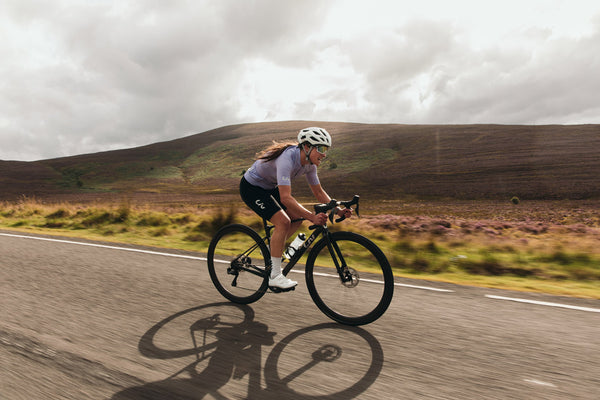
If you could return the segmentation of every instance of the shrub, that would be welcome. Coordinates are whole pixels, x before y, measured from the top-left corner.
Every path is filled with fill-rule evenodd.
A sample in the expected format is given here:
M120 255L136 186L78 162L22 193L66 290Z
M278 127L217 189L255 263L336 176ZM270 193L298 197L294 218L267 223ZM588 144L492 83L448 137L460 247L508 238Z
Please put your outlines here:
M212 236L222 227L229 224L236 222L237 218L237 209L232 205L226 210L221 209L209 219L202 222L196 227L196 231L204 232Z
M14 209L8 209L10 210L2 211L0 214L1 216L6 217L11 217L16 214Z
M414 273L420 274L424 273L435 274L441 273L449 269L449 264L432 258L429 258L425 255L418 255L413 259L411 260L405 256L397 255L396 254L391 257L392 269L402 269Z
M430 253L437 254L441 253L441 249L437 246L435 242L431 241L424 246L424 248L425 250Z
M518 205L520 203L520 199L517 197L515 196L511 198L511 202L516 205Z
M194 242L198 242L210 239L211 238L207 235L199 232L192 232L184 237L184 240L187 241Z
M105 224L110 223L115 219L112 214L108 212L97 211L89 214L81 223L84 227L89 227L101 225Z
M582 253L569 253L559 250L550 255L539 259L544 262L553 263L561 265L565 265L580 264L588 265L592 263L592 259L588 254Z
M54 212L46 216L46 219L53 219L66 218L70 216L70 212L67 210L61 208Z
M417 251L415 247L410 241L406 240L400 240L394 245L393 249L398 252L405 253L413 253Z
M438 225L448 229L452 227L451 222L444 220L435 220L437 221L433 221L434 226L435 225Z
M498 261L492 257L488 256L483 260L480 261L464 260L459 263L459 267L463 270L471 274L480 275L487 275L496 276L503 275L506 271L505 267Z
M116 213L115 220L121 222L125 222L129 219L131 212L131 208L127 205L122 205L117 209Z
M170 235L170 231L169 230L166 226L162 226L154 231L151 235L155 237L166 236Z
M526 233L530 233L536 235L548 232L548 226L547 226L542 223L538 223L537 225L523 225L518 228L521 231Z
M600 280L600 271L596 268L590 266L574 265L570 265L565 268L565 272L567 272L569 276L576 280Z
M430 263L426 258L420 257L416 257L413 261L410 266L410 269L415 272L423 273L424 272L428 272L430 268Z
M395 253L393 253L391 259L389 260L393 269L403 269L407 268L407 261L405 256Z
M489 255L488 257L480 261L467 261L463 260L458 264L461 269L471 274L478 275L496 276L511 275L522 277L528 277L537 274L540 270L515 267L507 267Z
M162 213L147 213L143 215L137 223L138 226L154 227L164 226L170 224L170 220L169 220L168 216Z
M55 220L49 220L43 225L42 225L43 227L50 228L61 228L66 225L65 224L64 222Z
M172 217L172 222L179 225L185 225L191 222L192 220L191 216L189 214L185 214L183 215L177 216L173 218Z

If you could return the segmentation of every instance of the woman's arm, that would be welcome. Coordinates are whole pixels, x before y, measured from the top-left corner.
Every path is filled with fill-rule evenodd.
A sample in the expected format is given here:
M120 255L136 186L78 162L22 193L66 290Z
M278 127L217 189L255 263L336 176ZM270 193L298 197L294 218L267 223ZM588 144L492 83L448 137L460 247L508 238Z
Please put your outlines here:
M315 185L310 185L312 192L319 202L324 203L329 203L331 200L330 196L326 193L320 184ZM338 207L337 215L341 217L342 215L346 218L350 218L352 214L352 209L339 209Z
M321 203L329 203L331 200L330 196L326 193L320 184L315 184L317 185L310 185L310 187L316 199Z
M278 185L281 200L283 204L287 208L286 212L289 214L292 219L299 218L303 218L310 221L314 224L319 225L325 225L327 218L327 214L321 213L316 215L308 210L295 200L291 193L291 186L287 185Z

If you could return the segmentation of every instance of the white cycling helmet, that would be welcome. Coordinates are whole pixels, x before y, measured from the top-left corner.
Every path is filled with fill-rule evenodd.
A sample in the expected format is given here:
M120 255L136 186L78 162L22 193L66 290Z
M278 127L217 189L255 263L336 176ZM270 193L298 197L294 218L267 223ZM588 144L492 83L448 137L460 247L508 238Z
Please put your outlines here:
M329 147L331 147L332 140L330 135L325 129L317 127L310 127L301 130L298 135L298 142L301 144L308 143L313 146L322 145Z

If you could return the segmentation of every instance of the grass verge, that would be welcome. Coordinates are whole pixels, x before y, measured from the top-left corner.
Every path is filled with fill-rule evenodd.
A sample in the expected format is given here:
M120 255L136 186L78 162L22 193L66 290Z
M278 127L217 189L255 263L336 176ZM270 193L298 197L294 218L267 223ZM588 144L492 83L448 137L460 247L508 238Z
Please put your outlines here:
M380 214L358 220L354 218L331 228L353 230L367 236L378 244L387 256L397 276L480 286L600 299L600 251L597 244L600 239L600 230L595 219L587 224L561 224L527 220L490 220L465 216L441 216ZM201 252L206 252L211 238L221 226L234 222L246 223L260 232L262 225L257 217L236 205L209 208L183 204L176 206L134 205L127 201L89 205L68 203L49 204L33 199L24 199L18 202L0 204L0 227L20 231Z

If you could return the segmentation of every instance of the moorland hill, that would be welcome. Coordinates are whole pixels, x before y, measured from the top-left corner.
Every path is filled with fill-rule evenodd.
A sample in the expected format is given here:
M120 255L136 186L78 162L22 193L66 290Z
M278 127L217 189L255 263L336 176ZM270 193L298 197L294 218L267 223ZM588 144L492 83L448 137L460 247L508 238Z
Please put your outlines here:
M322 126L332 134L334 143L326 162L320 166L319 175L327 191L341 198L355 194L392 198L411 196L427 198L506 199L517 196L523 199L579 199L600 197L600 125L420 125L288 121L232 125L177 139L134 148L29 162L0 161L0 197L5 200L12 200L24 195L44 198L61 194L148 193L204 195L235 193L242 173L251 163L255 153L272 142L294 139L299 129L309 126ZM294 186L295 193L302 195L308 193L303 184Z

